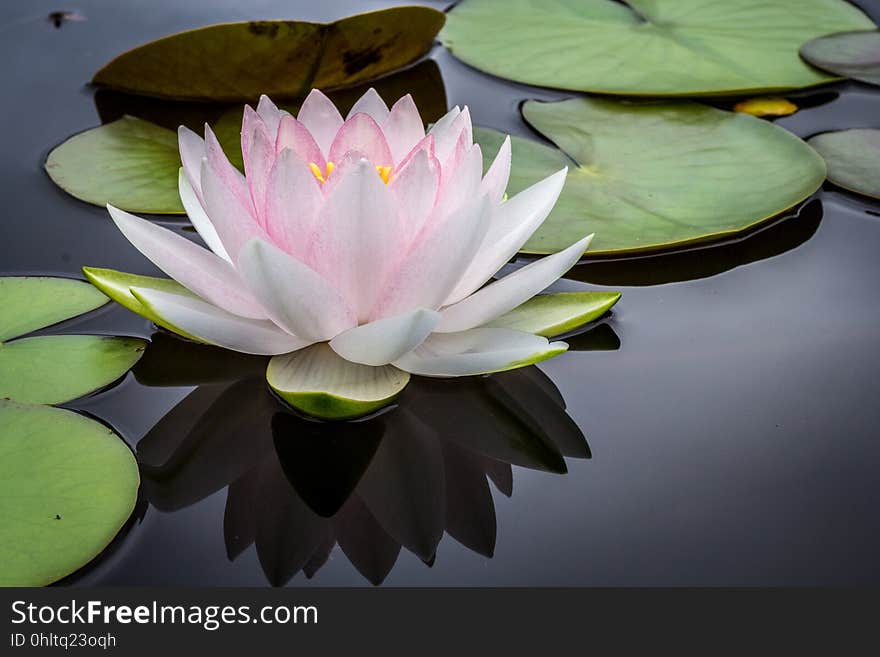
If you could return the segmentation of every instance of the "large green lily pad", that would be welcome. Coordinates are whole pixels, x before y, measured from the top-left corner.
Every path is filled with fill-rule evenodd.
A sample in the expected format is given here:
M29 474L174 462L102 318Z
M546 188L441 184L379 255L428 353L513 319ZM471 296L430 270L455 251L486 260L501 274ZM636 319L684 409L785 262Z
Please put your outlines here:
M870 30L838 33L814 39L803 45L800 51L802 57L815 66L830 73L880 86L880 31Z
M135 505L139 483L138 469L131 451L109 428L71 411L0 400L0 525L3 529L3 539L0 543L0 586L40 586L56 581L85 565L109 545L129 517Z
M820 134L810 139L809 143L826 161L828 172L828 180L844 189L875 198L880 198L880 129L851 129Z
M553 103L527 101L522 114L533 127L557 145L558 149L529 139L512 138L512 169L508 193L516 193L563 167L571 167L564 189L551 215L522 249L527 253L549 253L558 251L595 232L589 256L650 251L721 238L748 229L799 203L819 188L825 176L824 162L808 145L784 129L746 114L732 113L685 101L638 103L592 98L579 98ZM482 145L486 166L493 159L505 136L493 130L478 128L474 138Z
M444 14L430 7L398 7L356 15L328 24L297 21L254 21L213 25L168 36L133 49L115 58L95 74L92 82L127 92L173 99L226 101L253 100L264 93L270 96L300 96L313 87L326 88L345 87L386 74L419 58L428 51L444 22Z
M180 214L184 212L178 193L177 175L180 165L177 136L173 131L133 117L126 116L114 122L91 129L73 136L52 150L44 167L53 182L73 196L86 202L102 206L109 203L128 211L161 214Z
M1 277L0 282L0 352L0 397L22 402L53 404L67 402L110 384L128 371L142 355L146 344L143 340L117 337L78 335L46 336L12 339L24 334L91 310L107 302L107 297L85 282L49 277Z
M451 11L440 39L462 61L494 75L529 84L574 90L627 95L695 95L752 92L806 87L827 82L834 78L807 65L797 54L802 43L830 32L873 29L873 22L854 6L842 0L662 0L557 0L548 3L531 0L464 0Z

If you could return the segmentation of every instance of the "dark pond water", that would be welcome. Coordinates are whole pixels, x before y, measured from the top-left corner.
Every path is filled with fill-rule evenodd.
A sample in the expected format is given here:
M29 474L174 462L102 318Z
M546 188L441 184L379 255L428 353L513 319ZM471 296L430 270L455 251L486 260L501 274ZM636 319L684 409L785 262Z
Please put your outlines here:
M101 558L65 582L77 585L266 585L359 585L382 579L388 585L841 585L880 583L880 405L876 403L880 353L880 205L827 186L794 215L735 242L672 255L578 266L560 288L617 288L625 294L613 313L591 331L572 340L573 351L538 368L455 386L421 382L409 388L400 407L372 422L332 428L290 416L264 391L259 360L224 355L159 335L136 371L113 388L70 405L110 423L136 450L143 465L142 502L127 529ZM0 16L4 136L0 175L4 214L0 255L1 273L77 275L83 264L156 275L157 271L124 241L103 210L73 200L55 188L40 168L51 146L124 111L145 115L162 112L141 101L95 94L84 83L105 61L125 49L176 30L222 21L263 18L330 19L392 2L276 1L185 3L170 0L82 1L74 8L88 19L54 26L45 17L60 5L42 1L3 4ZM470 105L475 122L525 136L517 105L526 98L562 98L563 94L506 83L470 69L437 47L428 63L402 84L421 84L424 102ZM848 82L797 95L806 109L779 122L802 137L837 127L880 127L880 91ZM150 324L111 305L60 330L151 336ZM880 20L880 2L864 2L863 8Z

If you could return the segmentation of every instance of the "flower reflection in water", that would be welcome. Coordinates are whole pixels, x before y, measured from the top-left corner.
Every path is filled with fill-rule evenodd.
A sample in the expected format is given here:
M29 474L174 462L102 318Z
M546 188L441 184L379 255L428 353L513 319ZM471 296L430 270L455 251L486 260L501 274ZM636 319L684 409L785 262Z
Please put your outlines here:
M490 484L508 498L513 493L513 465L555 473L566 473L565 458L590 458L590 451L582 432L566 412L563 398L550 380L535 366L494 376L453 382L415 378L398 407L362 421L328 424L296 416L266 390L262 377L266 359L230 353L186 342L159 333L135 373L140 382L152 385L199 385L158 423L136 446L146 495L153 506L165 512L186 508L228 485L223 531L229 560L233 560L253 544L269 583L281 586L301 571L310 578L323 566L336 544L366 580L378 585L388 576L404 547L430 566L444 532L473 551L491 558L496 545L496 516ZM607 324L597 330L598 348L607 343Z

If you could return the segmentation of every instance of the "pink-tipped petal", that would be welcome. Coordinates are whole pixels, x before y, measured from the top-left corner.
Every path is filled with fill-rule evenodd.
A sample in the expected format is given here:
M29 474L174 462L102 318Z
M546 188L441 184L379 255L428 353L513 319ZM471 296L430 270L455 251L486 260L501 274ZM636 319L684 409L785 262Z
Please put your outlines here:
M507 136L482 181L480 191L489 194L491 200L496 204L501 202L508 184L511 166L511 146L510 137Z
M229 262L232 260L228 255L201 203L190 184L182 167L179 171L178 182L179 196L192 225L208 247L217 255Z
M328 281L306 265L269 243L260 239L253 239L242 247L237 260L239 271L275 323L287 331L310 341L328 340L357 324L356 318L342 294Z
M200 174L202 160L207 156L205 142L203 138L185 126L179 126L178 131L178 144L182 165L187 178L194 192L201 202L202 198Z
M265 227L265 201L269 175L275 160L275 139L269 135L266 127L260 123L252 125L248 152L244 159L247 183L258 222Z
M342 116L332 102L320 91L313 89L303 103L298 114L298 120L307 128L314 138L326 159L334 139L343 122Z
M331 146L328 161L339 162L349 151L357 151L366 155L374 166L390 166L393 162L391 154L383 132L375 120L367 114L359 113L347 120L339 130Z
M280 153L283 149L288 148L301 160L306 164L315 163L322 172L326 170L326 162L321 149L308 129L301 122L289 115L281 117L275 147L276 153Z
M426 136L423 122L411 95L407 94L401 98L395 103L385 121L381 124L395 163L401 162L409 153Z
M425 138L418 142L406 156L399 162L395 165L394 174L395 176L400 171L407 166L410 161L421 151L426 151L430 158L435 158L434 137L428 134Z
M479 288L519 251L522 246L542 224L552 210L563 188L567 172L565 168L521 192L495 209L489 230L476 256L457 286L445 303L450 304L459 301Z
M279 123L282 117L289 114L279 109L269 97L264 94L260 98L256 110L264 122L269 132L270 137L274 137L277 133L279 128Z
M574 265L586 250L593 236L590 235L559 252L542 258L500 279L458 302L442 310L443 319L435 330L441 333L464 331L485 324L515 308L540 292L557 280Z
M266 229L273 242L288 253L306 263L310 263L310 249L314 236L315 226L323 197L319 184L307 164L303 161L290 149L283 149L276 159L268 181L265 208ZM287 118L282 119L282 127Z
M455 106L446 114L433 124L428 133L438 139L444 136L461 112L460 106Z
M308 346L310 342L285 332L270 321L238 317L200 299L157 290L131 287L132 294L144 305L171 324L205 342L236 351L259 355L275 355L288 353Z
M203 163L201 177L206 211L227 253L234 261L240 248L245 242L254 237L268 238L266 231L256 220L248 207L244 206L240 198L227 184L228 177L218 170L218 165L208 160Z
M375 120L381 126L389 116L389 110L385 102L372 86L353 105L347 116L347 120L359 113L367 114Z
M400 314L420 307L438 309L449 294L472 259L488 228L491 215L491 205L487 197L469 200L461 208L426 228L385 284L380 300L372 314L373 319Z
M440 166L438 161L425 150L420 150L392 180L390 187L398 206L402 229L404 233L403 243L408 245L418 236L434 209L440 182Z
M358 363L375 366L385 365L399 358L419 345L425 340L440 320L440 315L436 311L421 308L404 314L375 321L347 330L330 341L330 347L338 354L347 360Z
M356 308L359 320L366 320L380 292L383 280L400 258L402 233L399 226L397 212L391 192L379 176L372 163L365 159L361 159L345 170L340 171L336 182L327 195L319 219L315 244L314 261L320 272L334 282Z
M230 163L217 138L210 126L205 124L206 159L214 173L238 200L241 205L253 216L255 216L253 205L245 176ZM202 192L204 200L205 191L203 187Z
M266 318L266 313L245 286L232 266L220 257L167 229L109 205L108 209L115 224L127 239L145 256L166 274L197 295L233 314L250 318Z

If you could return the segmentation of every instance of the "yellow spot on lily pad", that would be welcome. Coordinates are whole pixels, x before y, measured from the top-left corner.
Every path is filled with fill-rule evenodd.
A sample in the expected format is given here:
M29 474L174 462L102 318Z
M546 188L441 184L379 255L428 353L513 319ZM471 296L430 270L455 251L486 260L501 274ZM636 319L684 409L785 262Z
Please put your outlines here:
M745 100L738 103L733 108L736 112L748 114L758 117L765 117L769 116L778 117L790 115L799 110L798 106L785 98L777 97L759 97Z

